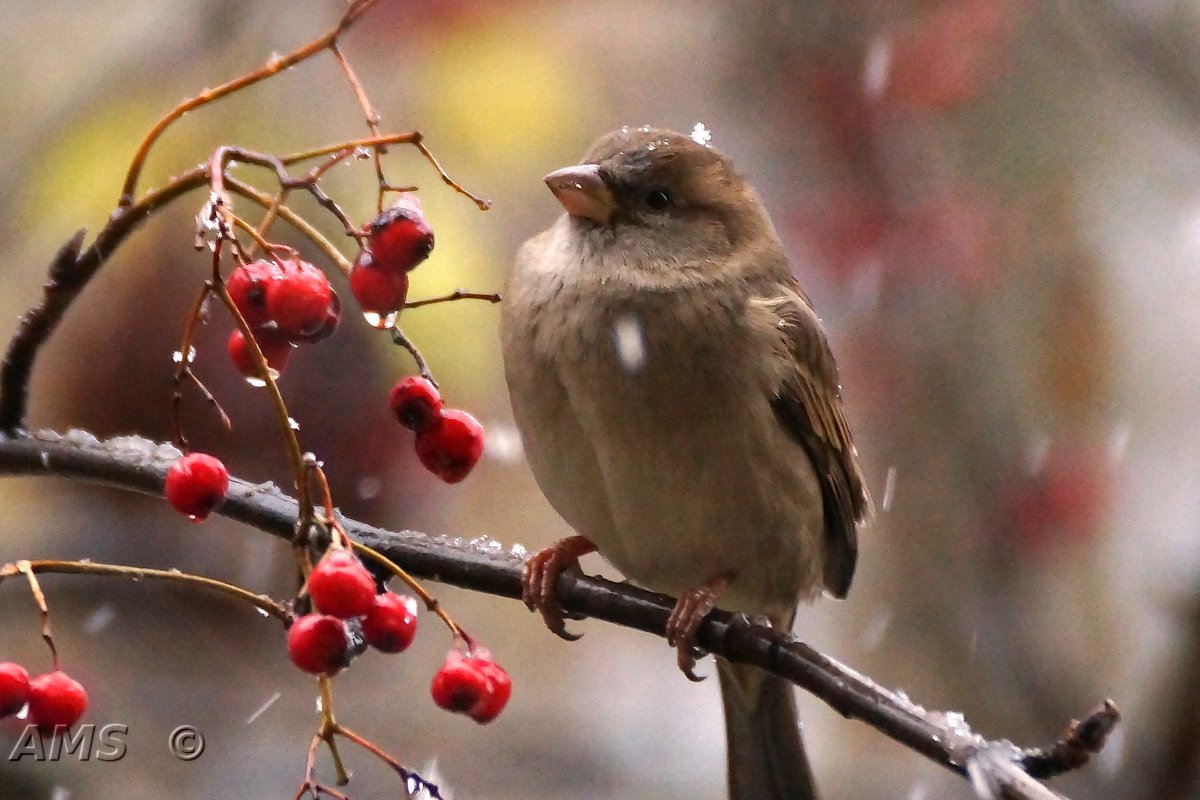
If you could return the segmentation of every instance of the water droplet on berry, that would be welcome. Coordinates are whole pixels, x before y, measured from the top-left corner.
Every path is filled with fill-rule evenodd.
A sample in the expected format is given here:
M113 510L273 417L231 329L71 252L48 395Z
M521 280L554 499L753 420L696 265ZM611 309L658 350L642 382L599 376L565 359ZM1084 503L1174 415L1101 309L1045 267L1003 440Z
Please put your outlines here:
M380 329L387 329L393 327L399 312L392 312L384 316L372 311L364 311L363 316L368 325Z

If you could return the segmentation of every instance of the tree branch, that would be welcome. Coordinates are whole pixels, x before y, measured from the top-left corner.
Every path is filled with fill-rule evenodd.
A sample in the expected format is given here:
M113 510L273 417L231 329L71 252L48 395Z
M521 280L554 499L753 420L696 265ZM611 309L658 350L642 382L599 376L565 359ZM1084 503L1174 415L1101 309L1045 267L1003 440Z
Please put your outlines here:
M50 266L42 302L21 317L17 332L10 341L0 371L0 432L13 432L23 425L27 405L29 379L38 351L55 329L70 305L106 260L135 229L159 208L181 195L202 185L206 180L206 169L201 165L175 178L164 188L149 192L136 204L117 209L91 245L81 252L85 231L81 229L61 247Z
M1029 774L1053 775L1082 765L1091 753L1098 752L1120 717L1111 701L1068 729L1061 740L1050 748L1023 750L1005 741L990 741L970 730L961 714L927 710L830 658L784 632L748 622L744 617L719 610L707 616L697 639L704 648L731 661L754 665L787 679L820 698L846 717L859 719L885 735L970 780L981 796L1030 800L1060 797ZM180 455L174 447L137 437L120 437L101 441L85 431L73 430L63 434L51 431L0 437L0 475L52 475L153 495L160 495L166 470ZM507 551L488 537L467 541L409 531L388 531L351 520L341 521L351 537L379 551L416 576L512 599L520 599L524 551L516 546ZM567 573L561 576L556 590L565 611L662 636L674 601L668 597L599 578ZM234 479L220 513L290 542L297 514L297 503L271 484L257 485Z

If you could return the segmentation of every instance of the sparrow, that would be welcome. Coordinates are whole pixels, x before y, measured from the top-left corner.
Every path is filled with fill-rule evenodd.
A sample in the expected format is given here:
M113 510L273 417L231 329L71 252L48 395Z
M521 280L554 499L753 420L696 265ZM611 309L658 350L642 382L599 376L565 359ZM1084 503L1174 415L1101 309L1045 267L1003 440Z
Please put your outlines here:
M524 599L559 634L569 637L553 589L562 570L579 570L579 557L596 550L636 585L679 598L666 628L680 667L692 678L696 630L716 604L789 630L798 605L825 591L841 599L849 589L856 565L858 529L869 515L870 501L843 408L837 368L819 319L793 274L783 246L757 193L724 155L704 140L663 129L624 127L598 139L579 164L552 172L543 179L567 213L520 248L504 296L501 335L507 385L530 468L548 501L576 533L529 558L523 578ZM729 793L734 800L817 796L800 735L792 687L780 677L717 659L725 715Z

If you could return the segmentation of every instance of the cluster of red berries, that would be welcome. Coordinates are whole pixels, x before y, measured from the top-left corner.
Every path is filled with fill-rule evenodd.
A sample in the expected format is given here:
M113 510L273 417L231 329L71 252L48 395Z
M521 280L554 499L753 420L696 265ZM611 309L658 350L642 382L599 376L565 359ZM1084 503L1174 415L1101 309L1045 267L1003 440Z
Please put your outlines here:
M316 610L297 619L289 629L287 644L290 657L296 666L308 673L332 676L348 665L364 643L384 653L400 653L410 645L416 633L417 613L415 599L388 592L377 593L374 578L353 553L344 549L331 549L313 569L308 578L307 592Z
M367 225L365 246L361 250L350 274L350 288L369 323L378 327L388 327L405 304L409 285L408 273L428 257L434 246L434 234L423 213L419 199L411 193L402 193L392 207L382 212Z
M482 455L484 444L484 429L476 419L463 410L445 407L437 387L424 377L414 376L400 380L393 388L389 397L389 404L401 425L416 432L415 447L419 460L428 470L448 483L458 483L467 476Z
M261 259L237 267L226 281L227 291L240 313L254 332L254 337L269 367L276 374L282 372L296 344L318 342L333 333L340 318L340 303L325 274L315 266L299 259L285 260ZM252 380L261 380L248 343L241 330L234 330L228 341L228 354L238 371Z
M88 697L82 685L62 671L58 670L40 675L31 679L24 668L13 662L0 663L0 718L14 715L27 706L29 721L42 729L51 730L58 726L70 726L80 719L87 707Z
M229 479L227 469L219 459L203 453L191 453L180 458L169 468L165 478L164 491L165 497L172 506L195 522L202 522L213 509L223 501L228 491Z
M287 643L289 657L298 668L310 674L333 676L346 667L368 645L384 653L399 653L408 648L415 636L417 625L416 600L389 592L377 593L374 579L358 558L348 549L330 549L312 571L307 582L307 592L316 610L296 619L288 630ZM452 649L433 680L431 690L435 703L442 708L467 714L480 723L490 722L502 711L511 693L511 681L504 669L494 662L485 649L476 647L467 657Z

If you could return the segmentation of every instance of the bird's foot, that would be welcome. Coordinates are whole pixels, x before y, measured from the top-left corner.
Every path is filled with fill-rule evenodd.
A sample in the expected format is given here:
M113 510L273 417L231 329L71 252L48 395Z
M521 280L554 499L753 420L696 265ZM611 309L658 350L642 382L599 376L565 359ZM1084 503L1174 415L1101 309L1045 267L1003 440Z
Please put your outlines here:
M703 620L716 605L717 599L730 583L732 576L724 573L684 593L679 597L666 625L666 636L668 644L676 648L678 666L688 679L697 682L704 679L695 674L694 669L698 658L704 655L704 651L696 646L696 636Z
M530 611L539 610L547 627L558 636L568 641L576 641L582 634L574 634L565 629L566 616L554 593L558 576L565 570L580 571L579 558L596 550L595 544L583 536L575 535L561 540L550 546L531 555L526 561L522 578L522 600Z

